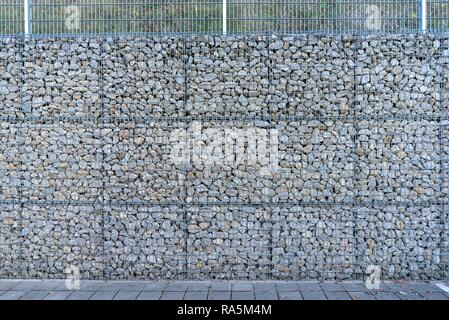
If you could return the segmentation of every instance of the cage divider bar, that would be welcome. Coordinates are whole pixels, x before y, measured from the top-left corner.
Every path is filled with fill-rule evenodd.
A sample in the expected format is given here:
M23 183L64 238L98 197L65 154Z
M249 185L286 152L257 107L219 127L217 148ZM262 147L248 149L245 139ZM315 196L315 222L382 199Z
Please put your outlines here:
M23 5L24 13L24 34L27 36L32 34L32 25L31 21L32 17L32 0L24 0L24 7Z
M421 26L421 31L424 35L427 31L427 0L420 0L420 9Z
M275 204L279 206L297 206L308 207L321 206L325 207L340 206L351 206L355 204L362 206L389 206L393 205L400 206L424 206L435 205L439 206L447 204L447 200L441 201L412 201L414 200L402 201L367 200L365 201L359 201L356 203L353 201L341 201L336 202L330 201L317 202L305 201L276 202ZM268 206L270 202L177 202L169 201L165 202L147 201L106 201L106 206L116 206L120 207L131 206L135 206L142 207L147 206L151 207L158 206L181 206L185 205L203 207L211 207L215 206L219 207L234 206ZM54 205L58 206L71 205L78 205L83 206L94 205L96 201L64 200L0 200L0 204L6 205L21 204L28 205L49 206Z
M449 52L449 48L444 49L440 41L440 49L442 52L439 57L443 64L440 71L442 72L440 84L441 94L440 99L440 125L441 135L444 131L442 126L443 118L446 122L446 131L449 127L448 111L449 105L449 98L445 98L447 93L449 92L449 88L448 84L444 82L445 75L449 75L449 56L445 53ZM443 243L444 239L441 239L443 249L446 245L445 255L446 253L446 280L449 279L449 176L445 176L441 181L442 187L444 191L444 183L446 179L445 188L446 186L446 194L442 193L442 209L443 227L446 231L446 243ZM446 34L442 39L448 46L449 42L449 38ZM449 159L445 157L445 166L449 164ZM449 151L449 146L446 141L445 149ZM441 172L447 170L440 165ZM443 153L443 146L441 146L440 152ZM442 137L440 134L440 143L442 143ZM446 219L444 219L444 214L446 214ZM449 137L445 137L447 141ZM447 209L444 209L445 205Z
M184 73L184 82L183 87L184 91L183 96L183 104L182 115L178 114L178 123L182 123L184 126L184 130L188 130L188 106L190 77L189 79L191 65L189 66L190 53L187 49L188 45L189 47L194 39L186 37L181 38L182 44L182 52L181 57L183 61ZM189 234L188 227L189 221L187 203L187 190L188 166L183 165L180 176L183 181L180 187L180 198L185 203L182 206L183 215L184 231L185 240L184 247L184 258L185 262L184 267L183 266L185 278L189 280L189 261L188 256ZM185 134L185 146L190 149L188 134ZM183 118L183 122L181 122L179 118L181 115ZM189 156L192 154L189 150Z
M273 96L275 91L274 84L273 70L274 58L271 51L270 46L273 39L273 34L272 34L264 41L266 46L268 55L266 59L268 63L268 71L269 91L268 91L270 95L268 104L269 122L269 126L270 130L268 131L269 147L269 169L271 189L269 199L269 218L271 230L270 232L269 245L270 250L269 254L269 258L270 264L269 269L270 271L268 276L269 280L273 279L274 262L273 261L273 233L274 235L273 217L274 209L273 209L275 185L274 179L274 175L271 160L272 162L272 136L271 136L273 127L272 112Z
M227 33L227 0L222 0L222 25L223 35L226 35Z
M363 256L361 252L359 252L359 235L359 224L358 213L359 205L358 188L360 169L360 161L357 152L359 137L359 128L358 121L355 120L359 103L357 103L356 95L358 88L356 81L357 80L356 71L358 64L358 53L359 39L355 37L351 37L352 48L354 49L352 60L353 58L352 78L353 84L351 108L354 115L352 122L354 131L353 140L353 179L353 184L355 188L352 211L353 209L353 234L354 248L353 255L357 268L357 263L361 274L359 275L363 278L362 262ZM352 278L357 279L357 272L353 265L353 273ZM344 52L346 52L345 47L345 39L342 44Z
M301 116L297 115L275 116L239 116L201 116L189 115L189 121L216 121L227 122L236 121L240 122L269 121L271 120L276 121L325 121L330 120L335 121L339 120L350 121L360 121L364 120L373 121L410 121L414 122L425 121L434 121L438 122L440 118L443 120L449 120L449 116L444 114L442 115L437 114L435 115L375 115L371 116L365 115L345 116L341 115L329 116ZM105 123L138 123L143 124L165 122L176 123L180 121L178 116L174 117L154 116L111 116L107 115L98 117L90 116L28 116L23 112L18 112L24 114L19 116L5 115L0 117L0 121L6 121L10 123L54 124L58 122L66 123L79 124L86 122L102 121ZM354 92L347 92L352 94Z
M25 179L24 174L25 172L23 160L23 155L26 154L26 136L24 133L24 128L22 127L22 123L18 123L17 131L17 135L19 139L19 143L18 148L22 145L23 151L19 152L20 162L20 170L19 181L20 181L18 193L19 193L20 212L19 239L21 239L20 252L19 254L20 258L20 264L21 268L20 272L22 278L26 278L26 269L24 253L25 245L25 237L23 236L24 220L24 181ZM25 37L22 37L19 52L21 66L20 70L20 83L19 87L20 97L20 108L23 108L24 104L24 86L25 88L24 82L26 72L25 61Z
M100 209L101 215L101 231L102 233L101 238L102 244L101 246L102 264L101 268L102 272L102 278L106 280L106 270L107 262L105 244L106 246L105 231L106 216L105 199L105 194L107 174L105 174L105 145L106 137L104 137L105 132L106 124L104 120L105 112L105 91L104 87L105 77L105 71L104 73L106 55L105 51L106 39L100 39L100 78L99 76L100 84L100 113L102 117L101 119L96 119L95 123L100 129L100 138L101 157L102 161L101 165L102 187L98 197L96 198Z
M443 148L442 137L443 131L442 124L443 102L444 93L442 87L442 82L443 81L439 81L438 91L440 95L440 98L438 102L438 112L440 116L438 120L438 132L439 154L439 197L444 201L444 179L442 174L443 170ZM441 251L439 253L440 257L440 264L443 264L443 268L440 269L443 270L444 266L444 255L445 257L444 249L440 247L443 245L445 225L440 223L440 233L439 246ZM441 56L442 46L440 42L440 46L437 51L436 61L435 65L440 67L441 72L440 73L441 80L444 78L444 59L442 55ZM440 213L440 219L444 218L444 205L442 206L438 206ZM439 73L437 70L437 78ZM428 53L427 56L431 56Z

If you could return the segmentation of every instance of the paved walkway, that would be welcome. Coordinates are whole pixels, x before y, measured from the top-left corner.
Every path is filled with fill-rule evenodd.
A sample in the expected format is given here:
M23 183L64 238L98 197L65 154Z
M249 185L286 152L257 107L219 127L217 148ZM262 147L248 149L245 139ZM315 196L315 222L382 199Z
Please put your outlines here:
M63 280L0 280L0 300L449 300L449 293L443 289L449 290L449 283L440 281L428 283L410 282L384 282L379 290L369 290L365 287L363 282L338 282L282 281L145 281L108 281L80 280L79 289L69 290ZM445 285L442 290L437 284Z

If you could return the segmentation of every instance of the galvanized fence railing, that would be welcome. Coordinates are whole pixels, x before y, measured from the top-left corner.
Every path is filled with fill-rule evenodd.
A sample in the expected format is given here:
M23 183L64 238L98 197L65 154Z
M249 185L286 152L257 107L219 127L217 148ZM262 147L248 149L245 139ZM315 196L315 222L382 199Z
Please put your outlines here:
M308 0L165 0L0 0L0 35L116 34L145 33L169 34L173 33L234 34L271 32L286 33L320 32L341 33L406 32L445 32L449 30L449 0L443 0Z

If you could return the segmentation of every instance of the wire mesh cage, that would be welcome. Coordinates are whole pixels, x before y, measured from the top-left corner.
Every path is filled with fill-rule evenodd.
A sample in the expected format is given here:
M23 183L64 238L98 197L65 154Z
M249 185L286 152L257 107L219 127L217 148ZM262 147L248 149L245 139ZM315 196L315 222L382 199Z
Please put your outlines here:
M98 3L76 1L31 1L31 35L68 35L62 6L80 5L82 15L72 34L140 34L126 37L61 37L56 40L15 37L0 38L0 277L64 277L66 268L76 265L83 278L132 279L361 279L370 265L378 265L386 277L394 279L448 279L447 221L449 140L448 98L448 38L443 35L313 35L314 31L348 33L418 31L422 27L418 1L364 1L309 2L292 1L227 1L227 37L191 33L223 33L223 1L198 2L172 1ZM429 1L428 31L444 31L444 7ZM208 151L229 147L233 157L228 163L203 162ZM207 153L177 155L182 161L173 165L172 150L181 142ZM379 5L384 18L365 24L364 4ZM22 21L16 25L2 16L2 35L24 34ZM250 155L261 153L253 147L252 131L265 146L263 157L247 163ZM276 171L263 173L264 165L275 159ZM297 35L269 35L265 32L308 33ZM0 7L20 9L13 1ZM139 35L152 32L152 38Z

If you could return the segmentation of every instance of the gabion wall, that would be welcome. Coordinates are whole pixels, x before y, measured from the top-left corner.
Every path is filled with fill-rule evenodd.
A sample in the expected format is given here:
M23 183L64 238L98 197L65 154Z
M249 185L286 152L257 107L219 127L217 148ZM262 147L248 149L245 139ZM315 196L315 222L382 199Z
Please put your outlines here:
M0 55L0 276L10 278L65 278L68 268L78 267L82 278L142 279L358 279L365 277L368 265L381 266L383 279L444 279L448 277L448 181L446 171L449 158L448 85L449 39L427 35L376 35L363 37L312 35L288 37L266 36L227 37L215 36L132 38L1 38ZM170 153L177 141L170 138L173 130L190 127L199 122L205 135L209 128L257 128L278 130L276 155L280 167L269 176L259 176L260 166L225 166L179 165L171 161Z

